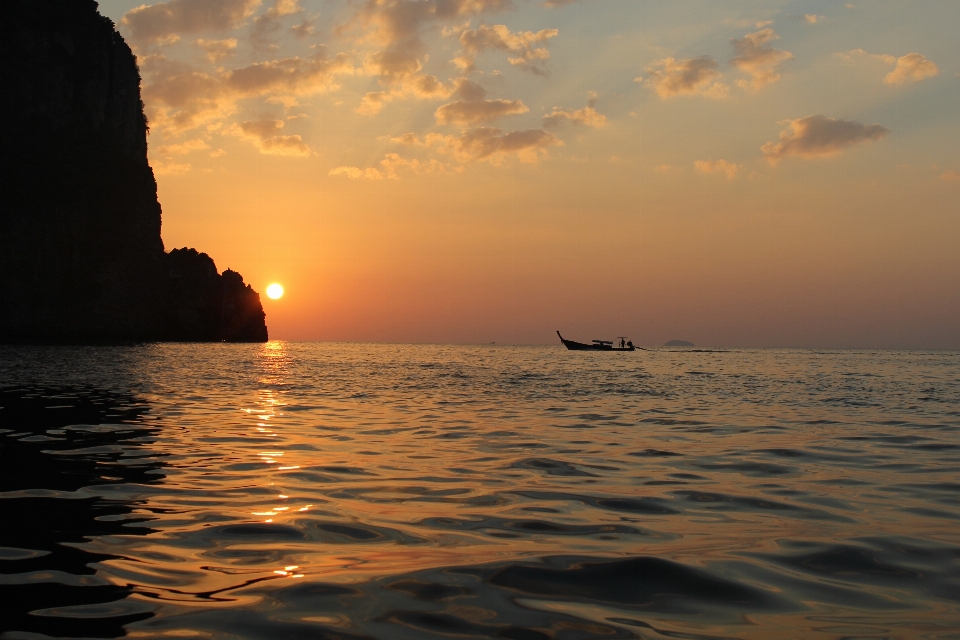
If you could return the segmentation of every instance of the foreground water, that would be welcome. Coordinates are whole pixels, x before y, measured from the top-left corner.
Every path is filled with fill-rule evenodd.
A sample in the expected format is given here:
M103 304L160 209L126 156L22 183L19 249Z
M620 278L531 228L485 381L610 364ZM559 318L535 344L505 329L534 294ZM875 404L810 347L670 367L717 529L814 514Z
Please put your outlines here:
M958 353L656 350L622 354L567 352L558 347L472 347L271 343L264 345L153 345L101 348L0 347L0 492L0 601L4 637L85 636L260 638L776 638L959 638L960 627L960 357Z

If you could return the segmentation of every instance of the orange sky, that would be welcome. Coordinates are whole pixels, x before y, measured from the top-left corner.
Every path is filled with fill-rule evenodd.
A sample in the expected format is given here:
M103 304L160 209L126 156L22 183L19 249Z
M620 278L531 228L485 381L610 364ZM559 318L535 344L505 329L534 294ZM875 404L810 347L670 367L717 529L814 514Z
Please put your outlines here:
M175 0L140 6L127 0L101 0L101 11L113 19L138 55L151 130L149 155L158 177L165 246L194 246L212 255L220 268L236 269L262 294L269 282L283 283L287 295L275 302L263 297L272 339L427 342L554 342L557 328L576 340L630 335L641 345L685 338L701 345L928 348L960 348L960 67L954 40L960 21L953 2L756 3L500 0L391 0L339 1Z

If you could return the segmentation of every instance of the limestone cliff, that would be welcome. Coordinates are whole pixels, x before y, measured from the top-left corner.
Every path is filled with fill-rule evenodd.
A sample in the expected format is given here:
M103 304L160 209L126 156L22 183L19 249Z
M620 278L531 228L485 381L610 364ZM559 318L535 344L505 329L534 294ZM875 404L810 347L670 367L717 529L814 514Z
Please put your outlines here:
M100 15L93 0L6 0L0 10L2 109L0 116L0 273L0 341L240 340L258 341L267 339L260 298L233 271L209 274L209 266L165 253L160 235L161 213L154 176L147 159L147 125L140 96L140 79L136 59L110 20ZM188 268L200 269L209 286L194 290L194 299L180 286Z

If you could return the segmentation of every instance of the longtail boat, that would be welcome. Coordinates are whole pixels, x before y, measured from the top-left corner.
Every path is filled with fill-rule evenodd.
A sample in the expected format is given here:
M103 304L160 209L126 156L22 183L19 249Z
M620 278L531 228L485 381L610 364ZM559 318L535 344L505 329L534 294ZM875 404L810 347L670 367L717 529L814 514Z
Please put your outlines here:
M577 342L572 340L566 340L557 330L557 333L563 345L569 350L611 351L635 351L636 349L632 342L626 336L618 337L619 342L619 346L614 346L614 341L598 340L593 340L591 344Z

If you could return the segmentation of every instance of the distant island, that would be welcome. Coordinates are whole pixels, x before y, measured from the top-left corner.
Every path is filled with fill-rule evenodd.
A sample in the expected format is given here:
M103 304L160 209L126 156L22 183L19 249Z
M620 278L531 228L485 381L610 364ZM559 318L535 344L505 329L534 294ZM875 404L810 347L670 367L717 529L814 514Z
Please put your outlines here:
M681 347L694 347L695 345L691 342L683 340L670 340L664 344L664 346Z
M107 342L157 340L180 341L267 341L268 333L259 296L234 270L219 272L210 256L188 248L165 252L161 236L161 212L154 175L147 158L147 124L140 93L140 77L135 56L109 19L100 15L94 0L10 0L3 5L0 27L2 94L0 205L0 284L4 301L0 313L0 342Z

